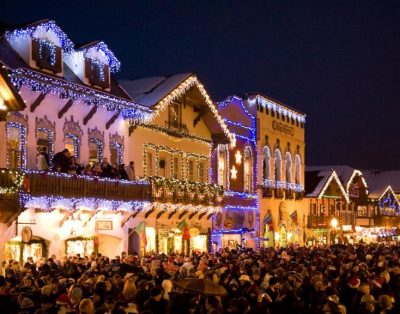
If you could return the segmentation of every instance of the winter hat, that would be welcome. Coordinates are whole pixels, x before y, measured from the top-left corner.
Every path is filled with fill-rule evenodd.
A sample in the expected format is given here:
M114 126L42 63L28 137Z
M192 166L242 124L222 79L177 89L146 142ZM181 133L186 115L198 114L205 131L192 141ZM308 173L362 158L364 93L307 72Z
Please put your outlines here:
M34 303L33 302L30 298L25 297L21 302L20 307L22 309L30 309L35 307Z
M377 276L379 277L375 277L372 282L379 288L383 288L382 287L385 282L385 278L383 277Z
M363 295L360 301L361 305L363 303L374 303L376 302L373 296L371 295Z
M250 277L247 275L241 275L239 279L239 281L244 281L251 282Z
M57 297L56 304L63 305L70 305L71 303L69 298L67 294L61 294L58 298Z
M353 276L351 277L350 277L348 281L348 285L352 288L358 288L358 286L359 286L361 282L359 278L357 276Z
M372 258L373 258L371 254L367 254L365 257L367 261L372 260Z

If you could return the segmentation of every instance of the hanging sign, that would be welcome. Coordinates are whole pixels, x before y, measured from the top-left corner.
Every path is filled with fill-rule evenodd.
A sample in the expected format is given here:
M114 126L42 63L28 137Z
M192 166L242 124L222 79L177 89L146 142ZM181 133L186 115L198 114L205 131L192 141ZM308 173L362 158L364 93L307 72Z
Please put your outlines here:
M31 241L32 237L32 231L30 227L28 226L26 226L22 228L21 233L21 238L22 242L27 243Z

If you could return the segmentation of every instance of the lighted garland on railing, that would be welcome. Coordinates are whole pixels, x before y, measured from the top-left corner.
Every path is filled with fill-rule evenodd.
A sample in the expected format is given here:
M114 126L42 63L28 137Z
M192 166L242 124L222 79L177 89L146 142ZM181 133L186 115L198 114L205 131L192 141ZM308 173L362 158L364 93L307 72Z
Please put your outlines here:
M20 190L23 186L25 176L24 173L19 170L1 169L0 172L2 174L8 174L14 176L15 176L15 178L10 187L0 187L0 194L13 194L19 192Z

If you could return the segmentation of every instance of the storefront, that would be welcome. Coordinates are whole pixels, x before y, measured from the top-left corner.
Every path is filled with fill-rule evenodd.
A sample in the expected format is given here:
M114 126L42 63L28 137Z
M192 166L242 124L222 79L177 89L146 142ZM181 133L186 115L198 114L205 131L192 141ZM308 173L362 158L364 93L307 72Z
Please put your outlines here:
M41 238L37 237L32 237L31 241L25 242L22 241L20 236L18 236L5 243L4 252L4 260L14 260L18 261L22 264L29 258L27 257L32 257L34 262L38 262L42 257L47 257L47 249L48 245L47 241Z

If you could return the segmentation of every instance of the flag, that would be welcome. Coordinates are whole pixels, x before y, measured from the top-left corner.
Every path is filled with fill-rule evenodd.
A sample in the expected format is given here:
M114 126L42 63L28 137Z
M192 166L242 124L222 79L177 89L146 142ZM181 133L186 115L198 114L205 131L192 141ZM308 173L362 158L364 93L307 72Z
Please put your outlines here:
M293 211L290 215L291 220L292 218L293 223L297 225L298 223L298 221L297 210Z
M134 230L136 233L140 235L142 239L145 246L147 246L147 240L145 228L145 223L143 220Z
M266 215L263 222L264 222L264 226L268 226L268 231L273 231L273 223L271 214L267 214L269 215Z
M183 240L187 240L190 239L190 235L188 226L186 220L182 220L178 225L177 228L182 231L182 238Z

